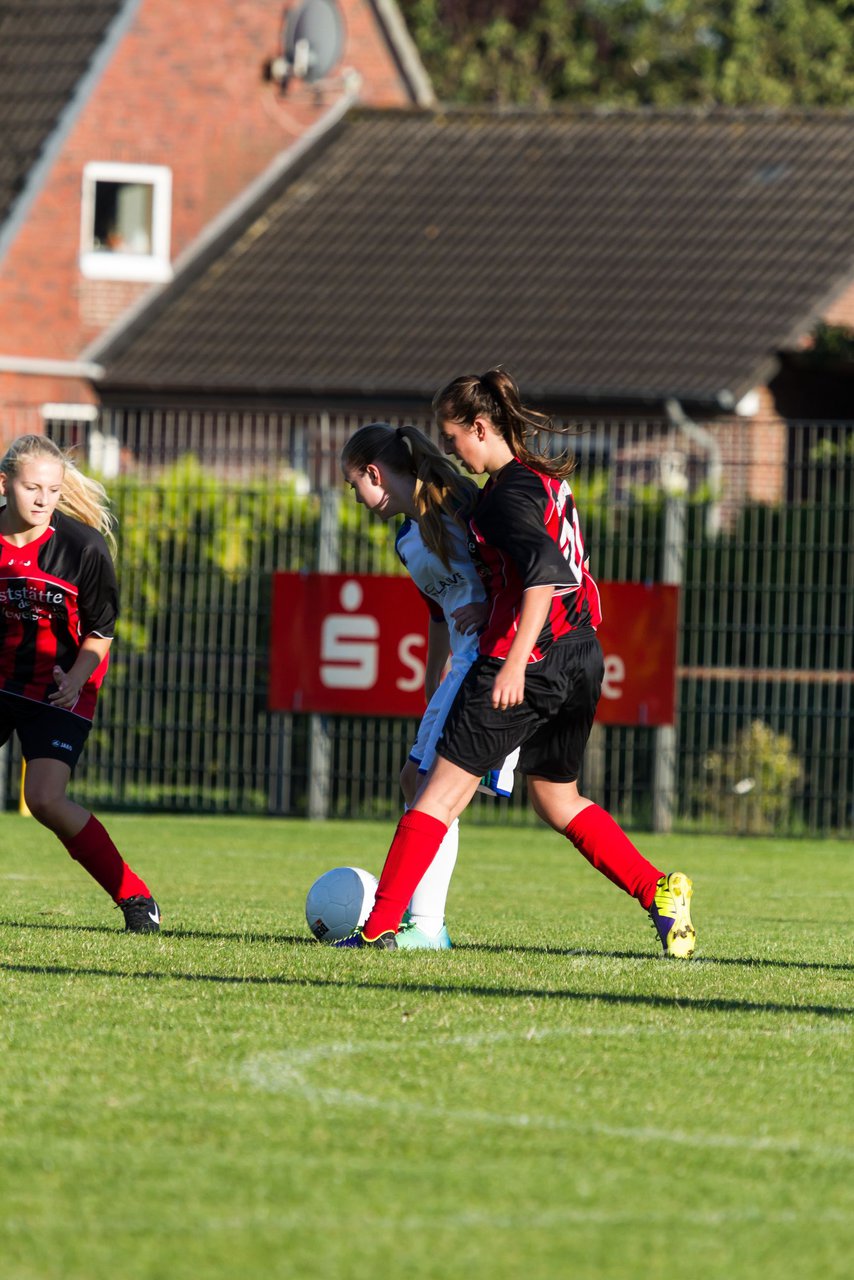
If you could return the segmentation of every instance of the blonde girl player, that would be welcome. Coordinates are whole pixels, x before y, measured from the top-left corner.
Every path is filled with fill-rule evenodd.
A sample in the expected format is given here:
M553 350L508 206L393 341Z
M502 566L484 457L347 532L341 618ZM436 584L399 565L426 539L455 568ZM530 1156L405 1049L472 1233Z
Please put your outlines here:
M24 798L32 814L58 837L73 859L80 863L122 910L127 931L138 933L160 932L160 911L146 883L127 865L100 821L65 795L69 780L90 731L99 688L106 672L118 602L114 567L104 535L109 535L112 521L102 486L81 474L55 444L42 436L26 435L14 440L0 461L0 523L0 746L17 731L26 763Z
M430 613L425 689L428 705L400 779L406 805L411 806L435 759L435 748L446 716L466 672L477 655L477 628L486 621L486 594L467 550L466 522L477 500L477 485L461 475L424 434L412 425L395 428L386 423L372 423L358 429L343 448L341 461L345 480L351 485L357 501L384 522L402 514L405 518L396 535L395 549L426 602ZM445 922L446 899L458 852L459 832L456 819L450 823L432 863L412 893L406 920L396 936L400 948L448 949L452 945ZM510 795L513 777L512 764L504 763L490 775L490 790ZM450 655L450 669L441 678Z
M514 380L500 368L481 375L462 375L442 389L433 402L445 452L454 454L470 473L489 475L469 524L470 542L489 587L490 618L480 636L479 655L464 680L446 720L433 771L411 809L401 818L381 875L375 905L362 930L335 945L396 949L396 933L409 893L430 866L447 829L469 803L482 773L519 746L519 768L527 775L528 792L537 815L566 838L604 875L635 899L648 912L666 956L689 958L694 952L695 933L690 914L691 880L680 871L666 875L644 858L608 813L579 793L578 782L582 758L600 694L604 663L595 629L600 619L598 594L588 569L579 520L567 479L573 464L533 452L526 443L533 431L549 427L548 420L523 407Z

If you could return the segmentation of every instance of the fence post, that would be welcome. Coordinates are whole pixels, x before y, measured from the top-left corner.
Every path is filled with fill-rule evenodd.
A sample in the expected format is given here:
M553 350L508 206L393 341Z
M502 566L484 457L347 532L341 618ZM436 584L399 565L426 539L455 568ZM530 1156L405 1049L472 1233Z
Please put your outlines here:
M668 832L672 829L676 791L676 767L677 733L675 724L659 727L655 730L652 821L653 831ZM662 581L669 584L683 585L686 536L686 503L678 485L674 485L675 492L668 494L665 505Z
M268 715L268 791L267 813L274 816L290 815L292 809L292 763L293 717L290 713L272 712Z
M332 778L332 736L328 715L315 713L310 716L310 747L308 813L310 819L326 819L329 815ZM326 488L321 495L319 542L317 564L317 572L328 573L338 572L340 563L340 509L341 491L335 488Z
M584 795L605 807L606 747L605 729L601 723L594 721L584 752L582 768L582 785Z
M11 755L10 744L8 741L0 747L0 812L5 811L8 805L10 788L9 782Z

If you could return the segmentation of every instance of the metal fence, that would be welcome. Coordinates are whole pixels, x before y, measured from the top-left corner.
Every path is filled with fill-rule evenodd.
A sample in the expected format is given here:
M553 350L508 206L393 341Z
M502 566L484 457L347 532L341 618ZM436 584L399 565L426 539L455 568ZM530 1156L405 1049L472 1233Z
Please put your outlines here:
M274 570L332 568L356 572L399 572L389 530L371 519L343 492L338 465L339 447L361 420L358 414L113 411L90 423L50 422L47 429L64 445L76 444L104 477L119 520L118 571L124 610L95 727L72 787L75 799L94 808L304 815L318 812L318 775L325 777L321 809L337 817L392 816L400 807L397 777L416 729L413 720L275 715L266 709L271 577ZM572 441L580 463L573 484L595 576L605 580L680 582L681 600L676 726L671 730L596 727L585 762L584 789L629 826L687 830L850 834L854 829L854 764L851 711L854 658L854 589L851 555L854 496L854 423L790 423L783 488L774 502L750 500L737 457L724 468L674 421L580 423ZM520 785L511 801L475 800L473 821L533 822ZM14 746L5 753L2 782L6 804L16 803L21 761Z

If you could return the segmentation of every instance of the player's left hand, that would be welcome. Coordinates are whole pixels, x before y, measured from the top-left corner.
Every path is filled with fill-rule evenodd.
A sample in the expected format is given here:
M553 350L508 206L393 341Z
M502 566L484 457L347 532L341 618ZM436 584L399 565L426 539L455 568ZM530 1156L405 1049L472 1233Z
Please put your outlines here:
M54 707L61 709L72 709L77 702L80 694L80 684L56 664L53 669L53 679L57 686L57 691L49 695L48 700Z
M487 601L481 602L471 602L452 611L456 629L462 634L470 634L481 630L487 620L489 613L489 606Z

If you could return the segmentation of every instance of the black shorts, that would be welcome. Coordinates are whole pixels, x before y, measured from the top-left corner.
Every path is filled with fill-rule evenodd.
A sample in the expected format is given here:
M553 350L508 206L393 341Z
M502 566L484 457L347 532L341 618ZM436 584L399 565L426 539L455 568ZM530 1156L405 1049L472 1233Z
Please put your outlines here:
M516 747L520 747L519 771L557 782L575 781L579 776L583 754L593 722L604 676L604 659L596 633L586 632L579 636L564 637L553 644L543 659L526 667L524 703L505 710L494 709L491 703L493 681L502 665L501 659L481 657L470 668L447 717L443 734L437 745L437 754L477 777L498 766Z
M18 696L0 692L0 746L6 743L13 733L17 732L26 761L42 758L56 759L74 768L78 761L92 727L91 722L66 710Z

